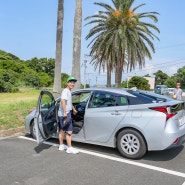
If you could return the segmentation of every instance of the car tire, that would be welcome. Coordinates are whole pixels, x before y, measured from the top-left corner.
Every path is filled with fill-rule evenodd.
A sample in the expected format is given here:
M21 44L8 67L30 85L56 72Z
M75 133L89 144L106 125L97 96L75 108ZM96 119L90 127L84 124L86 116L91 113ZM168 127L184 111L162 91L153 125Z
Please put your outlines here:
M36 138L34 125L34 120L33 120L30 125L30 131L31 135L35 140Z
M146 153L147 152L147 148L146 143L142 135L137 131L133 129L124 129L126 130L122 130L118 135L117 140L117 147L122 156L123 156L130 159L139 159L143 157Z

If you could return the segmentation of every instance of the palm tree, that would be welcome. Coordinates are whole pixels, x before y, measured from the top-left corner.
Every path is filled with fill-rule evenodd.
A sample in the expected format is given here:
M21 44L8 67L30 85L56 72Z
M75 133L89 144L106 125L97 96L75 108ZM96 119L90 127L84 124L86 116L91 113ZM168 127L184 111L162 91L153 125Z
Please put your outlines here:
M56 97L60 95L61 91L61 75L62 57L62 45L63 27L64 9L64 0L58 0L58 5L57 22L57 28L56 45L56 56L55 63L54 80L54 84L53 91L54 97Z
M99 55L95 55L91 57L91 61L90 63L94 65L95 71L99 66L99 71L100 73L102 67L104 72L106 69L107 73L107 85L105 86L110 87L111 87L111 73L113 70L113 64L110 59L103 59L101 58L102 54L97 54Z
M86 37L86 39L92 38L88 46L91 47L90 55L93 56L93 55L97 56L103 60L109 61L115 69L115 83L116 87L120 87L121 85L122 74L124 66L127 66L127 70L133 70L138 64L141 69L145 63L145 57L152 59L150 51L155 52L154 46L151 40L158 39L158 37L151 31L155 31L159 33L159 29L154 25L148 22L143 21L150 20L157 22L158 20L156 16L159 13L155 12L136 13L136 10L146 4L142 4L132 9L132 6L135 0L112 0L113 6L112 8L109 4L103 3L93 3L101 7L105 10L103 11L99 11L99 13L86 18L89 22L85 25L95 25L90 30Z
M73 55L72 72L72 76L74 76L78 80L75 86L75 89L79 89L81 84L80 69L81 64L80 66L81 44L81 39L82 21L82 0L76 0L76 5L75 12L74 23L73 40Z

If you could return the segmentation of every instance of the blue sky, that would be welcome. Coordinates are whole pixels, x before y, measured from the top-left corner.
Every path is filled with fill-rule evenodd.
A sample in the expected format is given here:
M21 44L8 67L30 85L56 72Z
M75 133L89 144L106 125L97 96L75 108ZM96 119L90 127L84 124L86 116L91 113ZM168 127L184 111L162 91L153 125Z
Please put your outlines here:
M40 58L44 57L51 58L55 58L56 40L56 24L58 0L0 0L0 22L1 26L0 33L0 49L13 54L24 60L27 60L35 57ZM184 9L185 5L185 1L181 0L171 1L173 0L136 0L134 6L134 7L145 2L147 4L138 10L138 12L155 11L160 14L158 17L159 21L157 25L161 32L158 36L161 41L154 41L156 53L151 55L154 58L150 61L146 60L146 66L141 71L137 68L131 72L123 72L123 80L125 80L127 76L151 74L151 75L159 69L170 75L174 74L177 70L179 68L185 65L185 23L184 21L185 13ZM64 29L63 36L62 67L62 71L71 75L73 39L73 29L75 5L75 0L64 0ZM98 11L98 6L93 5L93 2L103 2L110 3L112 0L83 0L82 50L81 57L81 63L83 63L85 54L88 54L89 50L87 46L89 42L84 39L89 30L89 27L85 26L84 18L88 16L92 15ZM92 85L96 83L96 79L98 84L105 84L106 80L106 73L101 72L100 74L94 71L93 66L87 65L87 71L88 75L86 77ZM84 72L84 67L82 66L81 74L82 82L83 84ZM114 84L114 76L112 80Z

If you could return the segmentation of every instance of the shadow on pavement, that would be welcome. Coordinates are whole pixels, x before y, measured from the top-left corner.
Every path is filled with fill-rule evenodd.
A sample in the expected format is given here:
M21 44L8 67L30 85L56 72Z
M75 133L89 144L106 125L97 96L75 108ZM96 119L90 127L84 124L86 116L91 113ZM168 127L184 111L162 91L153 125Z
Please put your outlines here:
M158 161L167 161L171 160L176 157L181 153L184 148L184 147L182 144L181 146L174 148L169 149L161 151L151 151L146 154L143 158L143 160Z
M184 147L182 144L181 146L161 151L151 151L147 152L145 156L141 159L135 160L138 161L143 161L141 160L148 161L169 161L176 157L181 153L184 148ZM124 158L119 152L116 148L113 148L96 145L83 143L73 141L72 143L73 147L75 147L79 149L86 150L99 153L106 155L110 155L114 157ZM41 152L42 150L50 148L52 146L41 144L43 145L38 146L37 151ZM58 144L58 139L49 139L48 141L53 143Z
M48 149L52 146L50 145L45 144L41 144L37 146L33 149L37 152L35 153L40 153L44 150Z

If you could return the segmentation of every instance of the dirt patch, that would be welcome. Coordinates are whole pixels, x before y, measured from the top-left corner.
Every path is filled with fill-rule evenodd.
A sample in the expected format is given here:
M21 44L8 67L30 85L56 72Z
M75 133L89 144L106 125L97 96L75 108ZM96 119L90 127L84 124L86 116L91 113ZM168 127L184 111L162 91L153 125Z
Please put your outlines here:
M0 130L0 138L3 137L5 137L17 134L25 134L25 128L23 125L22 127L7 129L9 130Z

